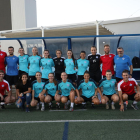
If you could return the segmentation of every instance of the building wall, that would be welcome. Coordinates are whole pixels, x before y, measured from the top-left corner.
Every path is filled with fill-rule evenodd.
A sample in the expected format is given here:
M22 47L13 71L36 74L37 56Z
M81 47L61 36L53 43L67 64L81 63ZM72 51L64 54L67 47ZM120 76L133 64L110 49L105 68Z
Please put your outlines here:
M0 31L5 30L11 30L12 29L11 16L11 9L10 0L0 0Z

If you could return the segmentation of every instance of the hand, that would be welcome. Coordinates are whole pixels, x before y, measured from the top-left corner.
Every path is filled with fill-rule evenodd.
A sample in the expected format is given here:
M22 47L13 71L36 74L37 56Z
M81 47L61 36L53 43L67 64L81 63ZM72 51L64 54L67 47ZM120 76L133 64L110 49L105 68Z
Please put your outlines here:
M23 93L22 93L18 96L21 97L23 96Z
M97 98L97 96L93 96L92 99Z
M125 105L121 104L120 109L121 112L124 112L124 106Z
M130 76L129 74L129 78L132 78L131 74Z

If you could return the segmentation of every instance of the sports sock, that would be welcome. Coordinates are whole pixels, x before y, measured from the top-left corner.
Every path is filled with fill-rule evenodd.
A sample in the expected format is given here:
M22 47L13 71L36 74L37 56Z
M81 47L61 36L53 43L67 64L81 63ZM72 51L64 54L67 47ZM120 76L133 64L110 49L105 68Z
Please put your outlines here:
M49 106L52 104L50 101Z
M113 100L111 104L113 104L114 106L114 104Z
M137 104L137 101L133 101L133 104Z
M60 103L58 102L55 104L60 105Z
M105 103L108 104L108 103L109 102Z
M74 103L71 102L71 107L73 108L74 107Z
M70 104L70 100L68 100L67 103L68 106Z
M122 102L125 104L126 104L126 102Z
M42 106L44 106L44 102L41 102Z
M92 102L91 104L93 105L95 103Z
M39 106L39 103L36 104Z
M83 105L87 104L85 103L87 102L82 102Z

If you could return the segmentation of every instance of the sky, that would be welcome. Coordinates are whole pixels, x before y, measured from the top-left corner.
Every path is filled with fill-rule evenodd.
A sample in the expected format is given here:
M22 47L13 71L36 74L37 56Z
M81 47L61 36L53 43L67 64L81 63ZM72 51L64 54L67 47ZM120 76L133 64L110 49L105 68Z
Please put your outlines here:
M36 0L37 10L37 25L38 27L43 26L49 26L73 24L79 23L90 22L98 20L98 21L105 20L110 20L127 18L132 17L140 17L140 0Z

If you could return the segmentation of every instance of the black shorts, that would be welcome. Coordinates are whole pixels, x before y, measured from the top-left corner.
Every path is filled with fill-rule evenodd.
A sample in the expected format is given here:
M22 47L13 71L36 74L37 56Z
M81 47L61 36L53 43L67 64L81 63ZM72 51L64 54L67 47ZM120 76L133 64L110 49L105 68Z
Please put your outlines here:
M61 78L61 74L55 73L55 79L61 81L62 79Z
M123 79L121 78L120 78L116 77L117 84L118 83Z
M95 75L95 72L93 76L93 74L90 74L90 78L92 78L95 82L99 83L99 82L101 79L101 73L99 72L97 73Z
M76 82L76 74L68 74L68 80L69 78L72 82Z
M38 101L39 102L40 102L40 98L38 97L34 97L34 99Z
M3 95L3 97L4 99L9 95ZM3 100L4 101L1 100L1 96L0 98L0 102L3 102L5 101Z
M84 99L84 102L89 102L87 101L92 102L92 97L88 98L84 96L82 96L80 97Z
M15 85L17 84L18 80L18 75L16 76L12 76L6 75L6 79L8 82L10 86Z
M25 73L28 75L29 74L24 71L19 70L19 74L18 75L19 79L21 79L22 74Z
M109 95L102 94L107 97L108 97L109 100L111 100L112 95L113 95L115 94Z
M49 79L42 78L41 77L42 81L47 82Z
M135 101L134 96L137 94L135 93L131 95L128 95L128 100L130 100L134 101L134 99Z
M48 94L52 99L52 101L56 100L54 98L54 96L53 96L49 94Z
M36 77L34 76L29 76L28 79L30 83L31 83L36 80Z
M77 85L78 84L79 84L81 80L85 79L84 78L84 76L82 75L78 75Z

